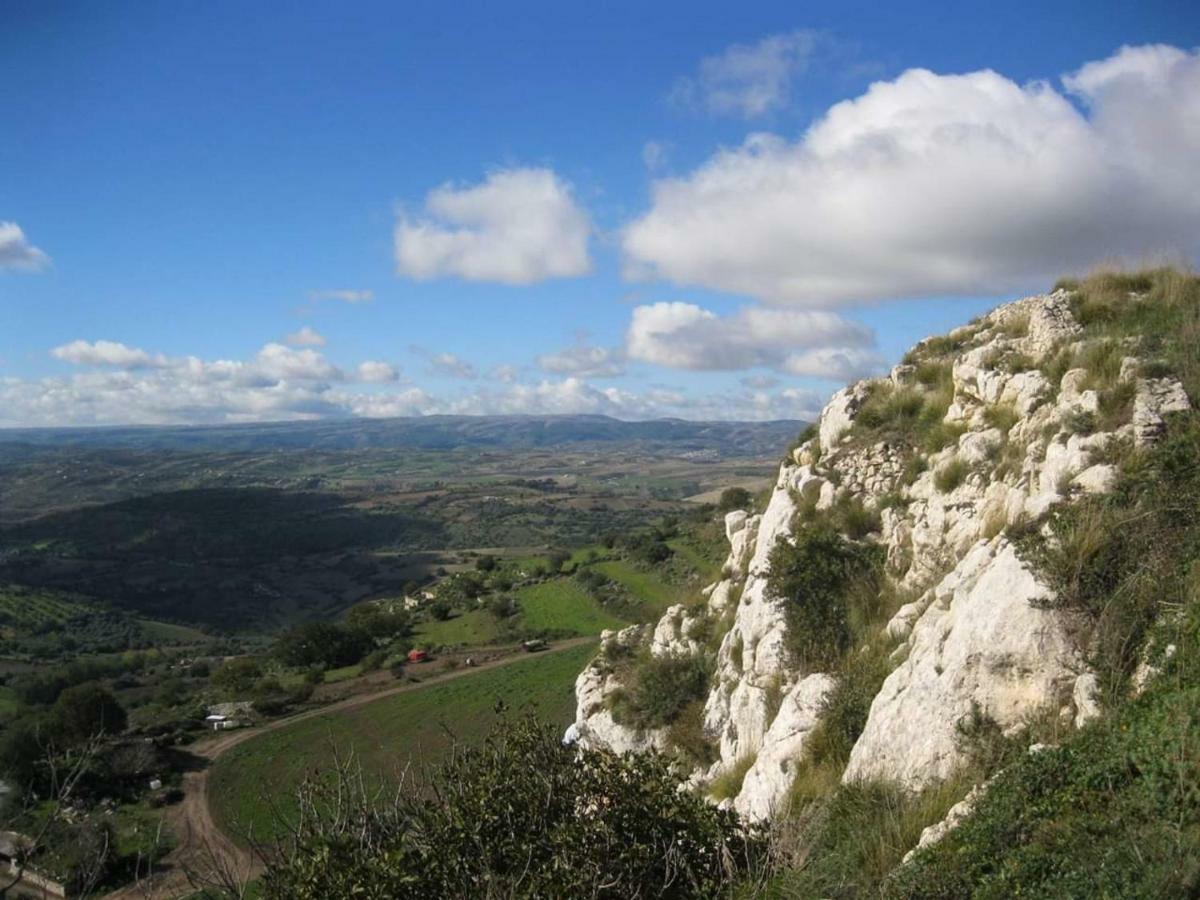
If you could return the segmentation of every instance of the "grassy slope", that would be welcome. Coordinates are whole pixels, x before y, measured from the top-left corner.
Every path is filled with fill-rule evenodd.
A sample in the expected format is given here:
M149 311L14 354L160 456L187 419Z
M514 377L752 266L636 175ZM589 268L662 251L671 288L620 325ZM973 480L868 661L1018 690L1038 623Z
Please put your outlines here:
M530 631L567 631L582 635L597 634L602 630L623 627L626 623L606 612L574 580L560 579L533 585L522 589L516 594L522 610L522 620L526 629Z
M693 593L684 588L664 582L655 572L639 568L624 560L612 560L594 564L593 568L614 581L619 582L638 600L649 608L660 613L673 603L684 602L690 598Z
M524 587L515 593L522 611L518 618L507 623L510 627L503 630L493 614L485 610L473 610L443 621L422 622L416 629L416 639L434 645L480 645L513 639L515 635L548 632L585 636L599 633L603 630L623 627L627 623L607 612L572 579L561 578Z
M478 645L491 643L499 640L500 632L496 618L487 610L473 610L442 621L432 620L420 623L416 628L413 639L416 643L434 645Z
M673 551L696 569L706 583L718 580L721 570L722 560L707 557L696 544L684 538L674 538L667 542ZM721 545L720 550L723 558L725 546Z
M219 758L210 775L209 792L217 824L231 834L253 833L258 839L273 835L274 808L288 814L293 790L303 777L330 764L335 754L353 753L367 772L378 778L388 778L410 762L416 766L438 762L452 744L451 733L467 743L482 738L494 722L494 706L499 699L515 708L533 704L543 718L566 726L574 712L573 680L596 650L590 645L556 653L534 656L511 664L419 690L395 695L360 707L315 717L247 741Z

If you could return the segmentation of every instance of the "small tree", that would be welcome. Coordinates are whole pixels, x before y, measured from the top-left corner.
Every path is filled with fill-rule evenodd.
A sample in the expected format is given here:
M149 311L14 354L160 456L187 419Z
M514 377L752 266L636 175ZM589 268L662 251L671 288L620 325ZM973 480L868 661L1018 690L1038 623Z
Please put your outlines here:
M570 559L570 555L567 551L560 549L552 549L546 556L548 566L551 573L557 573L562 571L564 567Z
M739 487L731 487L722 491L718 504L718 512L725 513L736 510L749 508L753 497L747 489Z
M127 722L125 710L107 689L97 683L91 682L68 688L61 693L52 710L52 727L56 738L65 746L77 746L100 734L110 735L117 734L125 729Z
M213 674L211 679L213 686L224 693L233 695L248 693L263 673L259 663L251 658L236 658L223 663Z

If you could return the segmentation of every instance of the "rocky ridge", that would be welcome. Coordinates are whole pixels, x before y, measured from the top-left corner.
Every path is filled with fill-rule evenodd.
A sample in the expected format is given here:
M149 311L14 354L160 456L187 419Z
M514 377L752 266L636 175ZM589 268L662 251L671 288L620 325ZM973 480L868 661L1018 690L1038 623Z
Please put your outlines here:
M964 763L957 723L979 710L1007 732L1019 731L1030 716L1048 711L1078 725L1097 714L1094 675L1087 670L1072 615L1053 608L1052 592L1018 554L1006 531L1027 526L1055 505L1081 493L1108 491L1115 481L1114 448L1145 445L1161 436L1165 414L1189 408L1187 394L1174 378L1148 377L1135 342L1082 342L1067 292L1060 291L1003 305L976 322L920 344L887 377L861 381L836 393L821 414L815 433L788 454L762 513L732 512L724 520L730 549L722 580L706 589L703 604L672 607L658 623L603 634L601 655L578 677L576 730L583 744L622 751L671 747L670 728L637 729L619 720L613 700L623 688L623 669L611 660L642 653L661 658L712 654L713 677L703 704L703 731L716 761L697 768L693 781L701 787L735 770L745 773L735 796L726 801L753 818L767 819L784 804L809 739L820 721L837 675L798 667L789 655L787 602L768 591L771 549L794 536L800 513L852 503L877 519L877 530L860 539L879 545L898 603L883 627L891 665L850 754L842 781L885 780L915 791L949 777ZM918 410L929 411L920 442L888 428L889 417L910 421Z

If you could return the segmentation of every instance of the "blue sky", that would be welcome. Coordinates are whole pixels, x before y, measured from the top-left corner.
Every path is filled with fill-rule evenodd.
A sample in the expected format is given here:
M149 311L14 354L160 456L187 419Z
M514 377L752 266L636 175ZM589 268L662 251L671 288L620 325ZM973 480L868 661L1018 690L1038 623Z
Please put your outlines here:
M454 4L41 3L6 3L0 11L0 100L6 125L0 164L0 425L190 422L446 412L599 412L626 417L807 417L846 379L883 370L917 339L964 321L1002 299L1046 288L1055 276L1107 260L1196 259L1200 221L1193 171L1200 144L1200 14L1192 3L884 4Z

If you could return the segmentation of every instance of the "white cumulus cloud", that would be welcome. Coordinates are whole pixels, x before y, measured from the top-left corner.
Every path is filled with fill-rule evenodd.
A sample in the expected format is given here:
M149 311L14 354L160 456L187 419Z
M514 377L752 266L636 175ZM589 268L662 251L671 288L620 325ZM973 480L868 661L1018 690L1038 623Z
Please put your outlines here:
M1200 53L1157 46L1126 48L1063 78L1061 90L1043 81L1021 85L991 70L947 76L916 68L833 107L797 141L756 133L735 149L721 151L688 176L655 182L651 209L623 231L627 274L743 294L778 305L823 306L913 296L998 295L1043 285L1061 273L1085 269L1099 260L1176 253L1194 260L1200 250L1200 191L1196 190L1195 160L1200 157Z
M799 30L793 32L768 36L753 44L734 44L719 54L702 59L696 75L678 80L671 93L671 99L678 103L720 114L732 114L752 119L786 104L792 79L807 67L822 37L815 31Z
M28 270L32 271L43 268L50 263L50 256L30 243L20 226L13 222L0 221L0 269Z
M871 351L875 341L871 330L829 311L747 308L725 317L690 303L662 302L634 308L625 339L629 358L672 368L695 370L733 370L767 367L800 375L809 375L839 380L855 377L878 368L882 361Z
M280 380L291 379L314 380L340 380L343 376L341 372L326 360L322 354L311 349L298 350L276 343L268 343L258 353L254 362L254 368L266 377Z
M96 366L110 366L128 369L144 368L165 365L165 358L160 355L152 356L144 350L128 346L122 343L106 340L99 340L92 342L78 339L71 342L54 348L51 353L54 357L77 365Z
M518 285L586 274L592 269L588 247L591 227L588 217L576 202L570 187L549 169L524 168L495 171L481 184L461 188L447 183L429 193L425 200L426 218L402 216L395 229L395 254L398 274L421 280L445 277Z

